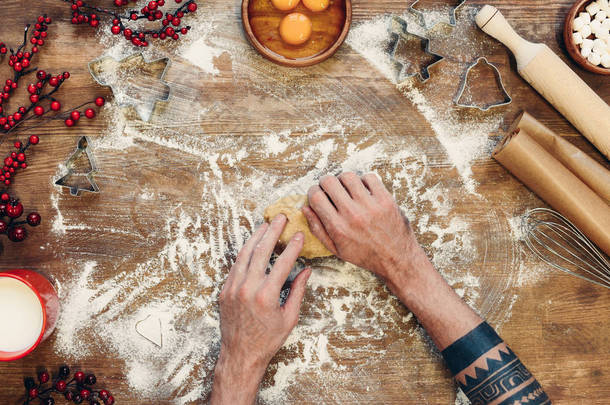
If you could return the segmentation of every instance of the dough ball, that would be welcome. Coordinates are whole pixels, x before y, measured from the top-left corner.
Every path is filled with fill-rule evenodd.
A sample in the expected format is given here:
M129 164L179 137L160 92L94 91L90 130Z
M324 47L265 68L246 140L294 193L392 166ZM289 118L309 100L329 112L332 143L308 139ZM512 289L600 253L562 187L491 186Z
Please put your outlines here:
M306 218L302 212L301 207L307 204L307 197L303 195L293 195L282 198L274 204L266 208L264 214L265 221L270 222L277 214L284 214L287 218L287 224L279 240L280 245L286 246L294 234L300 231L304 234L304 246L301 252L300 256L311 259L312 258L331 256L333 255L311 232Z

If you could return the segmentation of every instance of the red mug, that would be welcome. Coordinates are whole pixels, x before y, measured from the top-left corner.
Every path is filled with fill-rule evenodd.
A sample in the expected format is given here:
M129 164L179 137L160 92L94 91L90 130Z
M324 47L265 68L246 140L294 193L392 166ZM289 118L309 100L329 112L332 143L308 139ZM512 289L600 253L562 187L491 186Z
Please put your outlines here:
M11 361L19 359L30 353L44 340L52 334L59 314L59 298L51 282L41 274L31 270L18 269L0 272L0 329L5 330L0 335L0 361Z

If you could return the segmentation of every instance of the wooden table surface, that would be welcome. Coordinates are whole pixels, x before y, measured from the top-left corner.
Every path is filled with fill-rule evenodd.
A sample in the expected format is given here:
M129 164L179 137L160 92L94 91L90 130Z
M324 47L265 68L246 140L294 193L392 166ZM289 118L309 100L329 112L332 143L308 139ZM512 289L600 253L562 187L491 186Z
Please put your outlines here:
M78 317L76 306L91 307L93 301L78 301L79 285L74 283L89 263L95 263L91 285L123 285L126 294L113 296L99 313L83 310L83 325L94 325L74 334L73 347L87 346L86 355L65 347L65 324L61 343L56 333L25 359L0 365L0 404L17 404L22 397L22 378L44 365L52 370L65 362L96 373L99 383L111 390L120 404L166 404L200 386L207 393L218 340L198 349L196 335L184 330L175 354L179 357L192 346L205 353L180 388L167 382L179 372L171 369L144 394L129 386L129 366L121 349L106 343L113 338L92 316L111 324L134 316L140 307L173 292L185 292L188 300L201 295L206 304L180 315L180 322L187 326L204 315L215 317L214 297L244 236L261 220L262 207L284 194L307 186L299 179L359 166L359 158L347 159L356 152L375 145L375 159L362 164L380 173L410 217L421 240L437 264L470 303L497 328L557 404L609 404L610 291L549 269L528 254L510 232L510 220L531 208L545 205L485 153L474 160L471 177L479 184L470 194L431 124L417 107L347 42L331 60L303 71L276 67L263 60L248 47L241 33L238 1L207 0L201 3L195 26L214 21L217 31L205 40L213 44L221 37L229 46L214 59L215 74L201 70L175 54L175 45L153 46L152 56L168 55L173 60L165 78L173 91L168 102L159 104L149 124L126 111L128 135L124 139L115 119L120 109L110 106L96 119L69 129L57 121L36 129L42 140L30 156L30 167L19 175L12 189L29 209L39 210L44 221L23 244L4 243L0 269L31 268L43 272L58 284L65 314ZM456 388L438 355L405 309L389 298L376 280L363 276L363 288L346 287L354 305L343 328L326 329L332 363L306 368L284 381L280 396L267 395L269 403L316 403L455 404ZM467 32L466 37L451 34L450 26L438 27L432 33L434 49L447 57L427 84L414 86L447 111L465 65L483 54L498 66L514 101L511 105L488 113L449 111L457 123L498 121L504 129L523 108L608 167L608 162L516 73L515 63L506 48L477 30L471 18L483 1L472 1L459 11L457 32ZM67 6L60 0L3 0L1 6L0 40L8 44L19 44L23 26L44 11L54 18L49 39L35 65L54 72L69 70L72 76L58 94L64 105L77 105L100 94L112 100L112 93L92 80L86 65L111 45L97 39L90 28L71 26ZM571 0L492 1L524 37L550 45L605 101L610 102L610 79L585 72L568 59L562 41L562 24ZM97 180L102 193L74 198L52 186L80 135L90 135L100 170ZM355 0L354 26L383 14L406 12L407 2L399 0ZM300 322L309 324L327 313L323 303L342 291L324 287L322 278L307 294ZM305 327L298 342L279 353L263 385L271 387L279 364L292 364L304 356L297 349L310 341ZM457 235L433 231L450 227L452 218L464 220L472 249L450 244ZM438 186L450 208L444 213L422 195ZM284 149L262 153L264 138L281 132ZM334 148L328 159L317 159L312 145L332 140ZM390 309L367 315L367 296L387 303ZM314 263L317 271L340 268L340 263L332 260ZM473 286L464 282L463 274L470 274L479 281ZM6 154L14 137L10 135L0 147ZM374 322L368 335L361 333L368 321ZM501 131L484 135L497 142ZM198 285L196 280L208 277L210 285Z

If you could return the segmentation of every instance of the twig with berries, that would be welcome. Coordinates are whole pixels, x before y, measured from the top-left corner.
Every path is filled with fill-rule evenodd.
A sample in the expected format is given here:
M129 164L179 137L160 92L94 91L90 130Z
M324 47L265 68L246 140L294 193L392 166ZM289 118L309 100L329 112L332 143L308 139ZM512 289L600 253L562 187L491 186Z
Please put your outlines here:
M149 37L162 39L171 39L178 40L181 35L187 34L191 27L182 25L182 19L186 14L195 12L197 8L196 0L187 0L184 4L182 0L173 0L178 4L183 3L175 11L163 13L161 9L165 4L166 0L152 0L145 6L139 10L132 10L124 14L119 11L104 8L91 5L82 0L62 0L71 4L72 16L71 23L76 24L88 24L94 28L99 26L100 13L112 17L112 24L110 31L115 35L123 34L126 40L131 41L134 46L145 47L149 45ZM145 29L141 27L136 27L133 23L143 18L151 22L162 21L155 29ZM114 5L120 7L128 4L128 0L114 0Z
M12 242L20 242L26 239L27 235L26 229L24 225L37 226L41 223L41 216L36 212L32 212L27 215L26 220L19 220L24 211L24 207L18 199L11 197L8 192L4 191L0 193L0 234L5 234ZM39 137L36 135L31 135L25 145L18 141L13 146L18 150L13 152L3 160L4 166L0 172L0 180L5 186L9 186L12 182L18 170L27 168L26 156L26 152L29 147L39 143Z
M97 382L94 374L85 375L82 371L75 372L73 377L69 379L71 369L67 366L63 366L59 368L57 377L51 382L51 377L47 370L38 373L38 384L33 377L25 377L24 382L26 393L26 398L23 405L28 405L33 401L38 399L40 404L45 405L55 405L55 400L52 395L58 393L62 395L68 400L78 404L88 401L89 405L112 405L116 402L114 398L106 389L96 390L93 387ZM44 386L50 382L49 388Z

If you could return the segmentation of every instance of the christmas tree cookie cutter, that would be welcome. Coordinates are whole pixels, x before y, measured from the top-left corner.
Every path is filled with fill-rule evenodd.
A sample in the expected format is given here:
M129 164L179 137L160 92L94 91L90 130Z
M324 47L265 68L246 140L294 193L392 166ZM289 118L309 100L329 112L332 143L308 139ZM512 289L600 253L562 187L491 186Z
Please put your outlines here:
M417 76L423 84L430 78L430 73L429 68L437 64L442 61L444 57L435 53L430 50L430 41L428 38L409 32L407 21L397 16L392 16L389 29L390 36L390 40L388 48L392 60L397 69L396 81L400 83L409 78ZM411 65L408 61L400 60L396 54L398 48L401 41L420 41L423 46L424 53L432 57L433 61L425 65L417 72L409 73L408 70Z
M422 0L415 0L411 5L408 10L418 16L420 20L423 27L427 29L432 29L437 25L445 21L437 21L430 26L426 26L425 15L426 13L414 7ZM458 9L466 3L466 0L459 0L455 6L451 8L451 12L449 14L449 25L453 27L457 26L457 13Z
M79 196L82 191L97 193L99 192L99 188L93 177L98 171L90 146L90 141L87 136L83 136L78 140L77 148L69 158L65 164L67 169L67 173L59 179L55 181L55 185L69 189L72 196ZM83 157L87 159L87 164L84 169L79 168L79 162Z
M104 56L93 61L88 64L89 71L94 80L100 85L110 87L113 93L115 101L120 107L133 107L142 121L148 122L158 102L169 100L171 87L164 79L170 64L170 59L165 57L147 61L142 52L139 52L118 60L110 56Z
M512 103L512 98L507 91L503 80L499 70L496 66L492 64L484 57L479 57L478 59L467 67L460 86L454 100L454 104L459 107L466 108L473 108L482 111L487 111L490 109L507 105ZM482 63L490 68L491 68L494 74L498 88L504 96L504 99L482 105L471 103L466 103L461 101L467 88L469 77L473 69Z

